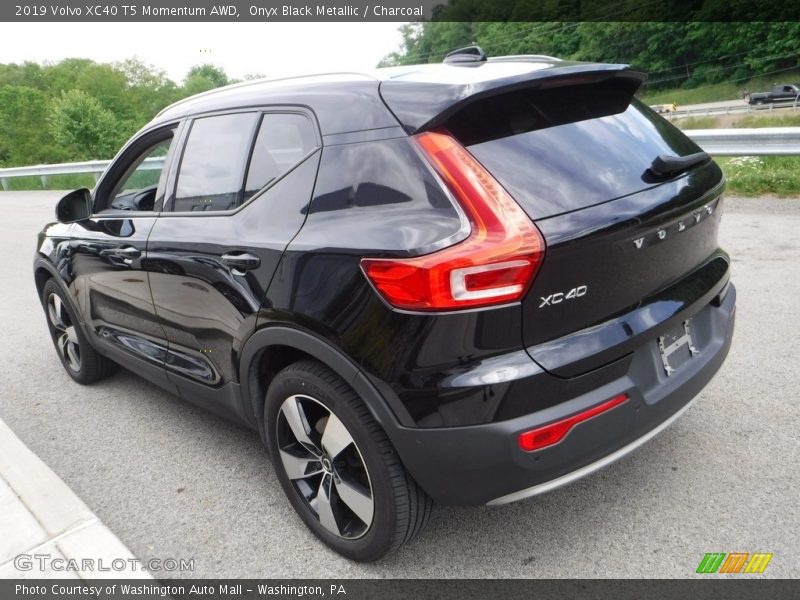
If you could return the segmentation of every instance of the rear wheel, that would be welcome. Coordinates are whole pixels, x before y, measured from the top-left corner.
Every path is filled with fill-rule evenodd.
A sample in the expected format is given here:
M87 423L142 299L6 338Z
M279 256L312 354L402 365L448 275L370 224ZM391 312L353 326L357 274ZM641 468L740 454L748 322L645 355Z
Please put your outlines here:
M111 374L114 370L116 365L112 361L96 352L89 344L85 337L71 308L62 295L62 291L52 279L45 282L42 298L49 329L57 353L67 373L76 381L83 384L89 384L104 378Z
M406 472L384 432L352 389L329 369L315 362L303 361L287 367L273 379L266 396L265 420L272 461L284 490L295 509L312 532L330 547L346 557L360 561L376 560L413 538L426 525L433 503Z

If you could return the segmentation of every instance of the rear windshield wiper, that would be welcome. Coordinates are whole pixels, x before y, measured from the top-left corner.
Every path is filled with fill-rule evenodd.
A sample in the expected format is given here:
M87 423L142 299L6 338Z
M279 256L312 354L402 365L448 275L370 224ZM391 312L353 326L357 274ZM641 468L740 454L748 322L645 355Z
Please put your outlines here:
M703 151L681 157L670 155L659 155L653 161L647 173L658 178L664 178L674 176L689 169L694 166L710 160L710 156Z

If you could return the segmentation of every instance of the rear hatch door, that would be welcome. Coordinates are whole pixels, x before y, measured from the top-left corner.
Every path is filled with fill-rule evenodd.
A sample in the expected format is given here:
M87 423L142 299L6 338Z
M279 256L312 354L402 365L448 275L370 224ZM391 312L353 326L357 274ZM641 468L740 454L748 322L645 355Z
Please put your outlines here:
M632 96L642 82L638 75L619 68L544 78L541 72L527 85L518 81L507 87L500 85L456 101L456 109L439 107L440 113L417 118L420 129L444 128L454 135L498 180L538 226L547 244L545 259L523 303L523 344L529 348L592 328L631 311L684 280L718 255L717 234L720 213L719 199L725 181L719 168L705 157L681 172L655 174L651 167L658 156L683 157L701 152L699 147L675 127ZM567 376L579 374L619 357L599 347L595 360L576 360L572 368L562 369L563 354L550 364L548 355L531 353L543 367ZM707 291L697 289L672 299L671 315ZM706 277L695 288L717 284ZM596 343L598 337L586 336L587 343ZM618 355L624 354L626 345L620 343Z

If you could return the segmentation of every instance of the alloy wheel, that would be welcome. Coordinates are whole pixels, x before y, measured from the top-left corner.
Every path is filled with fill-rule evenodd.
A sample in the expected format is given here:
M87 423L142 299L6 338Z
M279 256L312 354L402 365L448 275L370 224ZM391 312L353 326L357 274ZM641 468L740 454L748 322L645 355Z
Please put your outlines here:
M371 482L365 462L352 436L339 418L327 407L310 396L292 395L284 401L279 410L276 427L277 441L281 462L287 476L300 496L305 499L308 507L324 528L336 536L347 539L361 538L372 525L375 506Z
M47 313L49 321L54 330L55 345L57 350L72 371L77 372L81 369L81 360L80 345L76 329L64 307L63 302L57 294L52 293L48 296L47 305Z

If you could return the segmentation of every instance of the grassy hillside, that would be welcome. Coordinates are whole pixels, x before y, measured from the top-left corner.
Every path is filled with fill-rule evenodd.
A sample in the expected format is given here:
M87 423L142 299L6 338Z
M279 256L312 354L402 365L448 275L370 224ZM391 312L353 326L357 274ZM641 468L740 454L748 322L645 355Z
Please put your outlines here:
M692 89L678 88L649 92L646 88L642 94L642 99L649 104L662 104L675 102L679 106L683 105L739 99L741 91L747 88L750 92L769 91L774 85L785 82L790 83L800 82L800 69L795 69L763 76L759 76L743 81L703 85Z
M800 195L800 157L794 156L766 156L764 157L721 157L716 159L726 175L728 193L732 195L758 197L756 196L773 195L787 197Z
M720 157L716 159L725 173L728 183L727 189L730 194L742 196L754 196L773 195L789 197L800 195L800 156L768 156L760 157L750 156L748 157ZM713 117L695 117L673 120L674 124L682 129L742 128L777 127L800 127L800 111L785 110L783 114L767 115L752 115L748 114Z

